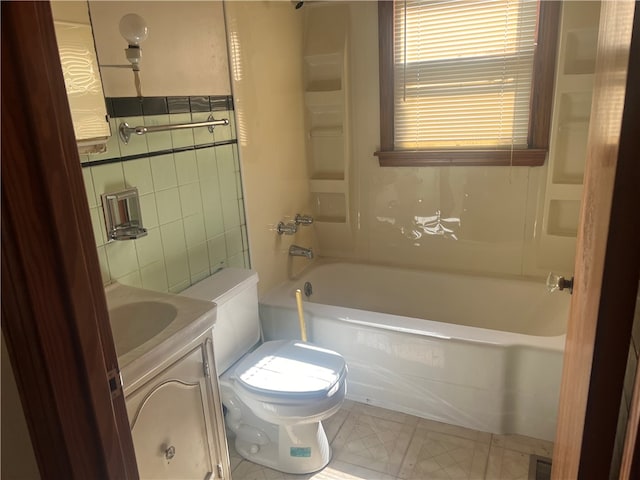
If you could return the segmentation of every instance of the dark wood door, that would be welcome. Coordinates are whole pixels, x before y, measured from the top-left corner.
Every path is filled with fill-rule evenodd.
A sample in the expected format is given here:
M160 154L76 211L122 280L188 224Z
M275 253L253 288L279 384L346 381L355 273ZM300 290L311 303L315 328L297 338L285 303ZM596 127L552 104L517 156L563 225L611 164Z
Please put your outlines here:
M554 479L590 478L605 479L609 474L630 338L640 262L640 116L640 29L637 3L631 0L620 0L602 3L594 93L592 106L580 232L578 238L575 272L575 283L568 326L552 474Z
M134 479L138 477L122 391L116 387L113 393L108 380L117 378L118 366L110 328L77 149L57 49L50 7L47 2L2 2L2 93L1 97L2 163L2 327L40 472L43 478L88 479Z

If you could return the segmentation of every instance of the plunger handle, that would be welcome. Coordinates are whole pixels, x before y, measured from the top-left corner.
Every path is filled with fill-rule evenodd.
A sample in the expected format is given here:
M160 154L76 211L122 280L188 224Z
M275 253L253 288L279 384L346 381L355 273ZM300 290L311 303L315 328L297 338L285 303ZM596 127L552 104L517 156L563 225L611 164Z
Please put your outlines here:
M300 328L301 338L303 342L307 341L306 327L302 303L302 293L300 289L296 289L296 299Z

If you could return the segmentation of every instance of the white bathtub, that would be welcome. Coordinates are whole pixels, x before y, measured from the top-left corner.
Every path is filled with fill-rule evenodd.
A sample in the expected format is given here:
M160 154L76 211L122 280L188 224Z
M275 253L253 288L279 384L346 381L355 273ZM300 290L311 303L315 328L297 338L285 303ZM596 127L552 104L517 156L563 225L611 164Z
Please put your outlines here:
M304 307L309 341L341 353L348 362L348 398L434 420L494 433L515 433L547 440L554 438L566 323L570 296L562 294L549 294L542 282L470 276L409 270L364 264L320 262L296 280L274 289L260 300L260 312L265 340L299 337L299 332L294 291L310 281L314 290Z

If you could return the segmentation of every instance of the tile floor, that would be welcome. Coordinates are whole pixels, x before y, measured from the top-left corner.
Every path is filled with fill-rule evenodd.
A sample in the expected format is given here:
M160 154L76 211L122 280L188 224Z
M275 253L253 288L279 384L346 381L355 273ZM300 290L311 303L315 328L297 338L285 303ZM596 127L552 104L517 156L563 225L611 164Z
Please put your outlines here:
M285 474L250 462L241 458L233 446L233 439L229 440L232 474L233 480L408 480L446 479L528 480L529 458L531 454L551 458L553 443L516 435L497 435L449 425L346 400L341 410L323 424L333 450L333 458L326 468L314 474L304 475Z

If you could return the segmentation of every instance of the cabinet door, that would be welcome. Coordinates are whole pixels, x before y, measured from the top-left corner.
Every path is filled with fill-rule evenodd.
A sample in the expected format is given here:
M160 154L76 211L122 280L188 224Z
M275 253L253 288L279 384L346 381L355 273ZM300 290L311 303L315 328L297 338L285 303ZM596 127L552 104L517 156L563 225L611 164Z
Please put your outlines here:
M216 419L213 401L208 385L209 362L207 351L203 344L194 349L142 387L127 397L127 406L137 461L141 479L194 479L201 480L222 476L221 453L216 441L216 420L222 425L222 419Z

